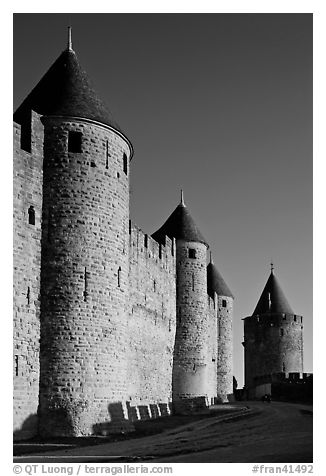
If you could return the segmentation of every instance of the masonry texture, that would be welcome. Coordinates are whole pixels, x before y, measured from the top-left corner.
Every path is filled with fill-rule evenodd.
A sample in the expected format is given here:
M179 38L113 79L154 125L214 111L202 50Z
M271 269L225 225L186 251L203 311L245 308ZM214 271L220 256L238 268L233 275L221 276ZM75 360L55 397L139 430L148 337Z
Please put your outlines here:
M34 435L37 422L37 416L39 388L39 371L40 367L39 358L40 349L39 345L40 331L40 286L41 252L43 162L42 158L43 138L43 127L37 114L31 113L29 119L31 128L29 146L29 153L21 148L21 125L14 124L14 138L13 142L15 158L13 168L14 201L13 205L14 219L13 261L14 267L13 297L14 301L13 346L14 397L14 433L18 432L22 437L27 438Z
M60 435L89 434L93 432L93 427L103 422L107 417L108 407L112 402L121 404L126 401L127 361L120 358L127 350L127 328L129 253L128 233L129 213L129 174L123 172L123 157L130 155L127 144L119 136L98 125L58 118L45 118L45 124L42 259L41 295L42 301L41 341L40 430L43 435ZM68 153L68 135L70 131L79 132L82 138L81 153ZM115 425L116 414L108 409L112 419L110 425Z
M132 144L95 92L87 75L80 66L69 36L68 46L14 113L14 336L13 359L14 399L14 438L24 439L39 435L43 437L63 437L93 435L133 431L133 421L199 410L212 404L230 402L233 397L232 342L233 296L210 256L208 261L209 243L200 232L183 199L159 229L149 237L130 220L129 208L131 161L133 157ZM270 375L302 373L303 367L303 319L292 311L272 271L253 314L244 319L245 377L248 395L257 395L256 387L270 381Z
M130 301L128 331L129 340L128 345L129 354L128 375L128 398L133 418L138 414L143 418L149 418L152 412L167 414L171 398L173 351L174 347L176 324L176 310L175 255L175 244L168 237L164 246L159 244L149 236L145 234L132 223L130 229L130 272L129 276L130 294Z
M247 396L251 398L257 394L256 387L258 381L273 374L283 374L287 376L292 373L303 374L303 317L294 313L285 296L275 276L272 271L252 316L244 318L244 336L245 376L245 387L247 391Z
M209 244L196 225L182 197L180 202L158 231L149 236L130 220L129 209L130 179L133 150L131 143L97 95L70 44L14 113L14 353L13 357L14 399L14 435L18 440L39 435L45 437L93 435L133 431L133 421L177 413L185 413L232 399L232 334L233 296L208 254ZM275 356L275 367L285 364L288 368L303 354L299 344L301 323L288 319L283 340L284 357ZM271 346L277 341L267 328L264 345ZM292 337L297 328L297 341ZM248 350L251 345L248 331Z
M177 264L177 326L174 353L173 386L173 396L176 406L179 400L198 397L207 394L208 371L209 315L207 307L207 299L206 244L177 240L177 252L176 256ZM191 249L195 257L191 258Z

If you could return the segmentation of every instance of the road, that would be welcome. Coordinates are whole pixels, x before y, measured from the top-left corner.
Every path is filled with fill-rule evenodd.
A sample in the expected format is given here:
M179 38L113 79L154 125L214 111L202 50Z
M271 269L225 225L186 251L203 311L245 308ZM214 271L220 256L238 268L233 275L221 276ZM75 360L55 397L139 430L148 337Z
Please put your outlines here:
M218 430L212 437L215 446L209 450L155 459L156 462L187 463L193 462L202 463L257 463L307 463L312 462L313 449L312 418L312 407L298 404L291 404L279 402L265 403L247 402L252 407L262 412L254 417L233 422L219 424Z
M313 445L312 440L312 407L307 405L278 402L267 403L255 402L241 402L241 406L248 405L252 411L248 416L221 422L218 417L213 417L191 423L184 426L174 428L159 434L138 438L101 444L93 446L62 449L58 452L48 452L28 461L54 461L81 461L81 458L100 463L118 461L130 461L133 456L144 462L221 463L262 463L266 462L275 463L307 463L312 462Z

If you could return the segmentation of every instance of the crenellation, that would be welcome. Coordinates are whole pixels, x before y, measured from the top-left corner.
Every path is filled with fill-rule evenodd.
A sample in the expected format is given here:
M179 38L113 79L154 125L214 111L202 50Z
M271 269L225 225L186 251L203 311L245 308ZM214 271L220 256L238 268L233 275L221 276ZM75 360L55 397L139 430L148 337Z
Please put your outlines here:
M131 431L135 420L169 415L172 411L188 411L202 408L217 401L218 396L226 393L232 373L232 297L221 294L209 297L207 273L207 244L190 216L183 199L173 214L179 226L149 236L130 220L129 210L132 145L107 113L86 81L72 101L70 96L57 103L55 112L51 102L43 107L44 96L31 107L38 90L38 85L15 113L14 136L14 353L13 358L15 437L26 438L39 434L43 437L79 436ZM65 94L65 85L60 89L62 78L66 78L66 64L73 66L69 74L77 74L80 67L73 51L64 51L56 64L58 90ZM71 78L71 84L79 84L80 76Z
M271 274L266 284L257 306L252 315L244 319L244 340L243 344L245 353L245 384L249 398L256 396L256 385L258 380L264 376L274 374L303 373L303 335L302 316L294 313L286 299L271 269Z
M175 260L172 252L173 248L173 241L167 237L165 246L159 243L149 235L145 233L130 220L129 228L130 240L130 247L134 249L133 253L137 256L142 253L147 259L151 259L158 266L166 268L168 272L172 273L175 269Z
M159 257L159 244L140 230L137 226L132 224L130 240L130 272L129 279L131 294L129 329L130 330L129 393L133 405L151 401L157 404L167 404L171 398L172 363L174 339L175 315L175 282L168 277L170 273L175 274L175 261L162 248L162 254L166 259L166 264Z

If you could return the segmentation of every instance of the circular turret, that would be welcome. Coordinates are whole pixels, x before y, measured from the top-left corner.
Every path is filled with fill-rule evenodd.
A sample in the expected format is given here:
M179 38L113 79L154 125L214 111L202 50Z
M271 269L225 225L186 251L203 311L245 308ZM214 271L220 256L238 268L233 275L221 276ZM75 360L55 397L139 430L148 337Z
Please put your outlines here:
M44 125L44 165L41 285L41 334L39 422L40 433L44 436L76 436L125 430L126 373L127 359L121 359L127 348L127 335L129 248L128 236L129 210L129 163L132 153L131 144L97 96L79 62L70 42L68 48L64 51L16 112L16 120L23 120L26 111L32 109L38 112Z
M303 317L295 314L287 300L272 270L270 275L255 309L252 315L244 319L244 337L245 367L245 385L251 395L250 389L255 388L255 378L280 373L303 372Z
M232 331L233 303L234 297L215 265L211 256L210 261L207 267L207 290L208 294L215 302L217 322L217 353L216 392L218 401L225 403L232 399L233 393L233 338Z
M176 284L177 288L176 317L177 321L174 354L172 386L172 395L174 412L182 412L197 406L207 405L207 364L208 330L206 257L208 245L196 225L185 205L182 197L181 202L165 223L153 236L158 241L162 241L165 235L176 239Z

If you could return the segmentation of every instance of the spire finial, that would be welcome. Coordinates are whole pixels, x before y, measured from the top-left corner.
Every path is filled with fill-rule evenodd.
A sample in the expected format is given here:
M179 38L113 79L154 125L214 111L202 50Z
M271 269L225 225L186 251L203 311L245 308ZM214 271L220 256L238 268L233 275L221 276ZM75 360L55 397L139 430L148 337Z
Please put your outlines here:
M185 206L184 200L183 189L181 189L181 200L180 205Z
M273 274L274 266L272 259L270 264L271 268L271 274Z
M71 26L68 26L68 42L67 47L68 51L73 51L72 44L72 30Z

